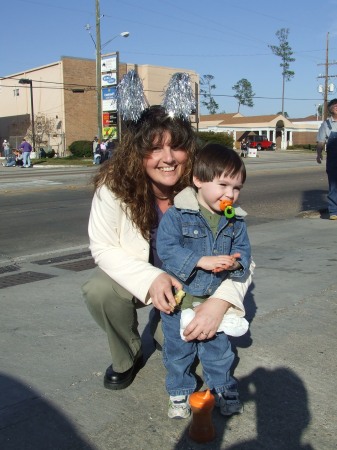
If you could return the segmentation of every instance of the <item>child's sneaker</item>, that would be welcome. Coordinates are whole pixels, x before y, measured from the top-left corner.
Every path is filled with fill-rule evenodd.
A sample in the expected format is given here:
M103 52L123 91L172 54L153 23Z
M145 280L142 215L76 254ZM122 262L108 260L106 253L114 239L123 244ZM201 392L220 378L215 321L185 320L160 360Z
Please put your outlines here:
M235 414L239 414L243 413L243 405L239 399L239 395L237 391L231 392L227 391L226 393L220 393L214 394L215 398L215 406L220 408L220 412L222 415L229 416Z
M183 419L189 417L191 412L190 406L188 400L188 396L181 395L179 396L170 396L169 402L168 417L171 418Z

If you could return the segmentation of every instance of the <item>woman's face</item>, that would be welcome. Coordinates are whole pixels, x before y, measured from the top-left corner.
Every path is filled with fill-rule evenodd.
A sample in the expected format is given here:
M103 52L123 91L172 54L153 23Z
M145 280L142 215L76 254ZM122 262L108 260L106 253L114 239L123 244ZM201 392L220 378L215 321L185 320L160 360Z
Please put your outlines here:
M171 148L171 136L169 132L164 132L162 141L159 137L154 140L151 152L143 161L144 166L147 174L151 180L154 188L154 192L167 192L168 188L174 187L184 173L188 156L186 150L179 148Z

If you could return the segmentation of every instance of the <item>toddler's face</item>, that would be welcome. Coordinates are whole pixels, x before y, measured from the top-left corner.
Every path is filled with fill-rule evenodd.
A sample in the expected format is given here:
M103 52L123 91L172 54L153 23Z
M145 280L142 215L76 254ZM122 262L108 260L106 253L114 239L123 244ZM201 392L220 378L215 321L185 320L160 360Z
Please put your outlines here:
M193 177L194 183L198 189L197 197L200 204L210 211L213 212L220 212L220 200L230 200L234 205L237 200L243 186L241 174L237 175L234 177L224 176L224 173L220 177L216 177L212 182L202 182L195 177Z

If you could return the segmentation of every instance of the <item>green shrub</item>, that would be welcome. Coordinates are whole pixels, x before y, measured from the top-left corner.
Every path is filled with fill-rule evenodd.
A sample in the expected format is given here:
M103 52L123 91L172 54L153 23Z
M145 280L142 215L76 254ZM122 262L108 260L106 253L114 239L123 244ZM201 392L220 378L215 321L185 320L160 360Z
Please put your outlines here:
M316 149L316 144L294 144L296 145L288 146L287 149L291 150L302 149L315 151Z
M50 151L46 152L46 157L49 158L53 158L55 155L55 151L53 149Z
M91 141L83 140L79 140L81 141L76 141L72 142L69 146L69 150L73 156L80 157L91 157L92 155L92 143Z
M227 133L218 133L210 131L211 132L197 132L197 137L200 145L202 146L209 142L221 144L229 148L234 148L234 142L232 136L231 136Z

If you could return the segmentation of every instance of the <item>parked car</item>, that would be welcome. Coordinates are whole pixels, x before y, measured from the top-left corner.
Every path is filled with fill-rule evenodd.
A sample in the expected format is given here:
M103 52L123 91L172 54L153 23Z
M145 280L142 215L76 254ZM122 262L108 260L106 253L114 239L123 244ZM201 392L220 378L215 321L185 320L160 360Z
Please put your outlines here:
M275 150L277 145L273 142L267 139L267 137L262 135L256 135L254 136L248 136L249 146L251 148L255 148L259 151L262 150L266 150L270 149L271 150Z

